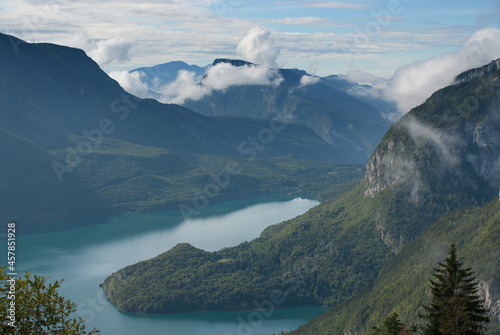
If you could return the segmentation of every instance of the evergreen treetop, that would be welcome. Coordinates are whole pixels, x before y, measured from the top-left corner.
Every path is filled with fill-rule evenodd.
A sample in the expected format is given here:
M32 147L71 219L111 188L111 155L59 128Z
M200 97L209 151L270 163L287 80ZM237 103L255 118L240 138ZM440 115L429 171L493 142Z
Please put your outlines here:
M463 268L463 263L459 262L456 253L456 246L452 244L449 251L448 256L443 263L439 262L439 268L434 269L433 279L430 279L430 285L432 297L430 305L424 307L426 314L422 317L428 322L424 329L424 335L479 335L484 334L486 328L484 324L490 321L487 316L488 311L485 307L484 302L478 291L478 283L471 268Z

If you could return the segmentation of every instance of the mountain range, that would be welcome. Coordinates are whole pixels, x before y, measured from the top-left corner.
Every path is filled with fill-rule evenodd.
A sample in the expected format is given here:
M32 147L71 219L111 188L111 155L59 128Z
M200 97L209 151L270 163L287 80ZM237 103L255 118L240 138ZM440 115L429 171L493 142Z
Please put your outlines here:
M394 105L365 93L370 89L375 89L350 82L337 76L319 77L310 75L305 71L297 69L269 69L269 75L275 84L277 77L280 81L278 85L267 83L241 83L228 85L222 89L214 89L199 98L188 98L181 102L183 106L205 115L214 116L228 116L251 117L262 119L272 119L278 111L286 114L289 121L298 124L304 125L313 130L327 142L348 151L358 163L366 163L367 159L391 124L390 116L397 111ZM193 72L202 88L206 81L211 82L210 78L214 77L218 80L232 82L230 76L243 76L234 69L250 69L258 66L241 60L223 59L216 59L212 64L203 68L176 61L155 66L136 69L130 73L140 73L142 81L146 84L150 95L158 99L164 98L163 91L175 82L181 71ZM228 71L226 67L220 74L215 70L222 65L231 65L234 71Z
M474 69L458 76L455 84L436 92L423 104L413 109L392 125L368 160L364 179L355 189L332 198L294 219L269 227L255 240L214 252L207 252L183 243L152 259L126 267L108 277L103 285L108 297L121 311L137 313L163 313L217 310L259 310L263 317L276 308L315 305L333 306L332 311L298 329L294 334L359 334L380 323L389 313L398 312L407 323L416 321L421 304L429 301L426 288L436 262L443 260L451 243L456 243L462 260L476 272L482 293L491 309L492 322L488 334L497 334L500 318L499 218L500 134L500 70L496 61L480 69Z
M0 129L2 162L0 166L0 206L1 220L17 220L26 232L55 229L55 223L85 218L103 218L120 213L177 208L183 204L191 209L205 186L213 181L213 176L224 172L230 164L234 173L232 182L214 195L212 202L271 193L286 194L295 193L316 195L329 187L337 187L333 177L329 182L320 171L342 169L347 183L360 177L359 166L329 164L355 161L347 151L326 142L307 127L282 120L264 120L236 117L206 117L179 105L162 104L152 99L140 99L127 93L81 50L47 43L27 43L15 37L1 34L0 39ZM72 225L62 224L63 229Z

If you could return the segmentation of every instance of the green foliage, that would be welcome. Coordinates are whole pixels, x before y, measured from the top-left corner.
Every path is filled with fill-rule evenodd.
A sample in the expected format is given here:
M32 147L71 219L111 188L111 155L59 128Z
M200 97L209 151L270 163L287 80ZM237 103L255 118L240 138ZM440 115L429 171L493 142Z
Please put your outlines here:
M498 294L498 282L500 271L500 251L497 244L500 239L500 204L498 198L483 208L466 208L444 216L429 226L417 239L410 243L386 263L375 281L362 292L349 301L334 307L316 319L296 330L291 334L306 335L328 334L353 330L359 333L366 332L374 326L378 326L386 316L396 312L405 322L417 324L423 321L416 316L425 312L421 307L430 303L429 279L437 262L444 259L451 243L455 243L464 262L473 264L478 277L489 289L493 301L500 298ZM498 334L500 327L499 322L492 322L488 327L487 334Z
M233 310L254 308L254 302L267 300L275 289L285 293L286 300L281 307L304 305L322 305L333 306L355 296L374 280L391 253L387 246L393 247L393 240L386 235L381 241L379 228L389 222L413 222L413 233L421 231L440 214L461 205L460 198L455 199L452 195L447 203L435 203L436 211L417 210L419 205L407 199L394 197L394 189L397 185L373 198L363 197L364 187L361 185L354 190L329 200L297 218L268 228L256 240L212 253L204 254L197 252L183 262L178 261L180 254L172 250L153 259L130 266L107 278L104 287L111 301L122 311L142 313L165 313L206 310ZM365 310L357 321L364 323L369 318L376 319L380 313L390 313L384 307L370 316ZM397 299L401 286L392 291L384 290L384 299ZM413 299L419 299L422 295L408 294ZM407 307L415 306L414 301ZM406 275L412 276L410 269ZM432 201L424 198L425 203ZM187 280L189 273L194 274Z
M87 333L83 318L72 318L72 314L77 310L76 304L66 299L58 294L57 290L60 286L62 281L56 281L52 283L48 283L46 278L26 273L25 278L16 278L14 286L11 287L10 281L11 277L5 272L6 267L0 267L0 280L1 284L0 299L0 326L1 334L22 335L84 335L99 334L100 332L94 328L93 330ZM12 303L11 294L15 295L14 306ZM10 309L16 312L11 313Z
M378 227L381 222L409 220L410 210L416 206L410 201L402 199L387 199L381 202L380 197L368 198L363 196L364 189L362 184L355 189L327 201L299 217L267 228L258 239L238 246L206 254L193 251L192 258L179 262L180 253L171 250L151 260L132 265L119 271L106 279L104 287L110 299L121 311L144 313L168 313L185 311L254 309L254 302L268 299L274 289L282 291L287 298L282 307L302 305L322 305L333 306L355 296L376 278L383 264L390 256L390 251L380 236ZM174 264L182 264L189 267L190 273L195 273L194 279L184 281L189 272ZM432 220L436 214L422 212L420 219L424 222Z
M428 322L424 329L424 335L458 335L462 334L473 335L482 335L486 329L483 324L489 322L487 315L488 310L484 308L484 299L481 298L478 292L478 284L471 268L463 268L463 264L458 261L456 253L456 248L453 243L450 248L448 256L443 263L439 262L439 268L435 269L433 275L434 279L430 279L430 286L432 297L431 303L427 306L423 306L426 312L422 317Z
M215 252L205 252L187 245L180 245L150 260L126 267L106 279L103 286L109 298L121 311L141 313L164 313L211 310L244 310L257 308L255 304L269 299L274 291L282 292L285 298L279 307L307 305L333 305L355 295L373 280L389 255L389 251L381 240L371 217L371 208L361 208L357 206L362 189L358 187L350 193L331 199L295 219L271 226L264 230L258 239Z
M396 123L386 135L369 163L366 181L355 189L329 200L297 218L268 228L256 240L212 253L187 249L192 257L186 260L191 278L179 264L182 257L175 248L151 260L132 265L107 278L104 287L111 301L122 311L145 313L168 313L181 311L253 309L256 302L266 301L276 289L287 297L280 307L303 305L327 305L336 307L317 320L297 330L297 334L325 334L354 331L366 331L381 322L386 315L396 312L405 320L414 321L425 295L427 277L446 239L448 247L453 242L478 263L478 272L486 283L492 283L499 273L494 236L498 236L498 216L494 203L484 209L466 210L441 218L440 225L433 223L444 215L465 207L485 204L497 196L497 178L484 173L485 169L474 165L470 157L494 164L494 143L485 149L478 149L473 129L487 123L493 125L490 131L496 133L498 126L492 120L491 109L497 106L498 80L489 76L486 85L473 81L440 91L425 104L415 109ZM438 107L461 105L481 87L485 88L478 100L480 107L461 118L460 109L444 113ZM416 135L409 130L414 119L421 123L417 127L425 136ZM372 186L378 191L374 197L365 196L366 189ZM456 147L447 148L445 139L456 138ZM359 294L356 303L345 302ZM490 230L492 234L482 235L483 228ZM425 239L419 239L423 232Z
M116 139L105 139L70 173L64 174L64 182L58 181L51 167L53 160L64 161L66 150L55 150L47 151L26 140L0 130L0 152L7 162L3 176L7 181L0 193L0 215L6 220L16 219L20 223L24 233L39 232L63 228L54 223L88 217L105 217L128 212L141 212L177 209L181 203L194 207L192 203L198 194L193 190L201 191L209 184L214 182L212 176L226 171L226 165L230 162L240 165L241 171L238 175L230 175L230 183L209 200L211 204L235 199L268 194L285 195L293 194L317 198L322 200L331 195L338 194L354 187L363 176L362 166L354 164L345 164L303 160L291 156L253 160L209 155L199 155L190 163L166 149L143 146ZM76 145L81 137L72 137L71 144Z
M393 313L387 316L382 322L382 324L378 327L374 326L372 329L371 335L410 335L416 333L415 326L407 326L400 321L397 313Z

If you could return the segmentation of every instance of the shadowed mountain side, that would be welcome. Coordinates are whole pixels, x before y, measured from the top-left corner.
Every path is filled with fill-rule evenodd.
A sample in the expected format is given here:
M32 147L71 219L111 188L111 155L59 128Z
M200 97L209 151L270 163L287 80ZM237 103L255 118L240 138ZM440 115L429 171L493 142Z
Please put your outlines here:
M209 195L209 204L241 198L267 194L301 194L324 198L326 194L340 193L356 184L362 177L361 166L301 160L291 157L248 160L243 158L234 158L208 155L196 159L209 167L203 168L189 163L165 149L143 146L115 139L106 139L69 172L63 174L63 182L58 181L52 167L54 161L64 161L65 149L48 151L24 139L0 130L0 153L3 159L0 175L1 216L3 221L16 220L21 233L32 233L73 228L77 225L98 223L110 216L123 213L176 209L182 204L196 210L198 204ZM234 163L238 168L238 173L228 173L224 167ZM69 139L75 143L82 139L76 136ZM211 192L205 196L205 188Z
M103 215L102 208L108 206L109 202L98 194L88 186L80 184L76 175L69 176L64 183L58 183L51 166L54 157L36 144L0 129L0 156L2 160L0 172L0 207L1 219L6 222L10 220L18 223L17 227L20 233L33 232L38 224L64 220L70 217L77 218L87 215L88 208L92 208L95 216Z
M100 127L104 119L108 132L104 135L143 145L166 148L184 157L194 153L239 156L247 149L242 143L246 141L250 143L249 137L255 138L259 152L259 157L273 157L287 155L295 155L302 158L349 162L354 160L344 151L327 144L307 128L296 125L284 125L280 123L244 118L208 118L176 105L165 105L152 100L142 100L128 94L113 80L108 77L82 50L48 44L28 44L8 35L0 35L0 53L3 59L0 65L0 98L3 103L0 108L0 120L3 129L32 141L46 149L64 148L67 144L67 136L87 134ZM11 40L15 41L16 50L12 47ZM275 132L269 131L271 126Z
M364 163L390 125L390 121L386 119L378 108L330 85L326 79L317 78L317 83L306 85L300 84L303 76L310 77L306 72L294 69L281 69L277 71L284 80L277 86L251 85L232 86L222 92L216 91L198 101L188 100L184 103L186 107L206 115L221 115L248 116L268 119L273 117L277 111L284 113L290 122L305 125L312 129L326 141L348 151L356 158L357 162ZM388 114L394 110L384 110Z

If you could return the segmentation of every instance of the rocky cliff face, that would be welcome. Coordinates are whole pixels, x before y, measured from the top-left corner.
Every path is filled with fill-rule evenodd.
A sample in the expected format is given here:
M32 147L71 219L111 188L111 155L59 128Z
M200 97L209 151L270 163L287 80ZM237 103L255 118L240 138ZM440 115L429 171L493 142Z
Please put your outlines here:
M367 162L364 184L365 197L391 204L388 209L375 209L386 212L374 216L375 224L380 231L382 240L395 253L424 230L426 225L443 214L465 206L473 206L487 203L497 196L500 185L500 80L500 59L485 67L470 71L461 77L462 82L438 91L422 105L415 108L404 116L391 127ZM401 211L406 212L397 219L390 222L385 218Z
M411 187L412 197L425 190L429 190L429 179L438 180L443 183L449 182L451 178L455 187L460 188L467 188L471 191L476 191L487 183L493 188L498 188L500 184L500 109L491 109L488 115L462 126L460 134L450 129L438 129L411 118L406 118L400 122L400 130L405 133L407 140L398 140L394 138L384 138L376 150L369 159L366 167L365 184L365 196L373 197L385 189L398 182L405 183ZM423 156L427 162L419 161Z
M500 283L496 282L491 283L485 282L487 281L480 280L478 286L481 297L484 299L486 307L490 311L489 314L496 320L500 322Z
M453 188L463 189L467 188L473 193L485 187L499 188L500 183L500 87L498 79L500 75L500 59L484 67L466 72L457 78L459 84L437 92L424 104L416 108L396 122L383 139L368 161L365 179L365 196L372 197L394 184L400 182L410 184L413 195L425 189L429 190L429 182L447 183Z
M401 142L397 142L393 139L389 139L382 142L367 162L365 178L365 196L373 197L380 192L389 187L393 184L400 181L405 181L415 176L417 172L415 161L405 155L405 145Z
M486 179L492 184L496 186L500 185L500 109L497 109L495 113L491 114L489 117L482 121L477 123L472 133L472 137L473 147L475 150L467 153L465 159L473 166L476 173Z
M489 64L479 68L466 71L461 74L456 78L455 83L461 83L470 81L479 77L483 77L488 74L496 71L500 69L500 58L498 59L493 61Z

